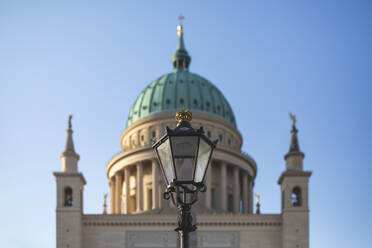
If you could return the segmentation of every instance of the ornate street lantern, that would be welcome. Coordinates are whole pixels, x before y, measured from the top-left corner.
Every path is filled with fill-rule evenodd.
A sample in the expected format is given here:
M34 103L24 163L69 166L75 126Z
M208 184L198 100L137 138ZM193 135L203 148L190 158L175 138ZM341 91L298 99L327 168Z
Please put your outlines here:
M190 122L192 118L192 113L183 109L176 114L176 119L178 123L175 129L166 128L166 134L152 146L158 158L165 182L167 186L164 196L165 199L171 199L174 205L178 207L180 211L179 222L179 226L174 230L180 233L181 248L189 247L188 242L188 233L195 230L196 226L192 224L192 217L190 213L191 205L197 201L198 191L205 192L206 188L204 181L205 175L214 149L216 145L217 141L212 142L209 138L204 135L203 126L198 129L191 128Z

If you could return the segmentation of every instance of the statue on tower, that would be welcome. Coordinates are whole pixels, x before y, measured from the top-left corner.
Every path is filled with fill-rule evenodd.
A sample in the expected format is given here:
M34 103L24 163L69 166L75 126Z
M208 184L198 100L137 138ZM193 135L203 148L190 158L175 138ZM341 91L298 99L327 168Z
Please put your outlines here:
M292 127L291 134L292 134L290 146L290 151L288 152L300 152L297 136L298 131L296 127L296 124L297 120L295 115L291 113L289 113L290 118L292 121Z
M260 214L260 195L259 194L255 194L256 204L256 214Z
M297 119L296 121L296 116L291 113L289 113L290 119L291 119L293 123L293 126L294 128L296 123Z
M71 130L72 129L72 125L71 121L73 117L73 114L71 114L69 115L68 124L68 129Z
M106 193L105 192L104 197L103 212L103 214L107 214L107 198L108 194Z

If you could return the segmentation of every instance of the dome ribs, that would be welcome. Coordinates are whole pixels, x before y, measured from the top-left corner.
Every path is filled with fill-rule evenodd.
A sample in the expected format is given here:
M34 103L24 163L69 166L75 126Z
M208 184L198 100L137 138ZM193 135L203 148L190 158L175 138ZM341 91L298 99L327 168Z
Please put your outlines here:
M172 108L176 110L177 108L178 96L177 92L178 94L177 88L178 90L178 85L179 73L175 73L174 76L175 77L174 84L174 89L173 87L174 92L174 96L173 100L174 108Z
M187 74L189 73L179 72L177 73L178 77L177 79L177 83L176 96L177 94L176 103L176 109L180 109L183 107L188 108L188 85Z
M200 90L198 82L196 81L194 76L192 75L190 75L188 85L189 83L188 91L189 89L190 105L190 110L200 110L200 107L202 103L202 99L200 93L201 93ZM190 79L191 76L191 81Z
M157 78L155 85L154 83L153 91L151 97L150 104L149 102L150 108L150 114L156 112L161 111L163 102L162 103L164 87L166 80L166 78L162 77L158 79Z
M186 88L187 106L186 105L187 109L191 109L192 105L192 102L190 94L190 89L191 81L189 77L189 72L187 75L186 73L186 78L185 82Z
M159 100L161 103L161 109L160 107L159 111L162 111L162 109L166 109L167 108L166 103L166 86L168 85L169 77L170 79L170 74L167 74L164 79L164 76L162 77L164 80L163 89L162 90L161 99Z

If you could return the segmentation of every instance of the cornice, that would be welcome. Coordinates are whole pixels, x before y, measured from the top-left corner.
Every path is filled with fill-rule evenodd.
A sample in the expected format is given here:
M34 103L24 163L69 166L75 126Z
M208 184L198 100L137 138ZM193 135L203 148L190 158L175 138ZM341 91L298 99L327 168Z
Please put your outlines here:
M53 174L56 178L61 177L79 177L85 186L86 182L86 181L82 173L78 173L64 172L53 172Z
M290 151L292 152L288 152L284 157L284 158L286 161L288 157L293 156L300 156L303 160L305 156L306 155L302 152L298 151Z
M285 177L310 177L312 173L311 171L303 171L291 170L287 170L283 172L278 180L278 183L280 186Z
M83 215L83 225L86 226L173 226L177 225L177 214L144 214L142 215ZM250 214L197 214L197 224L199 227L208 226L236 226L269 227L278 227L282 226L282 218L281 214L264 214L260 215Z

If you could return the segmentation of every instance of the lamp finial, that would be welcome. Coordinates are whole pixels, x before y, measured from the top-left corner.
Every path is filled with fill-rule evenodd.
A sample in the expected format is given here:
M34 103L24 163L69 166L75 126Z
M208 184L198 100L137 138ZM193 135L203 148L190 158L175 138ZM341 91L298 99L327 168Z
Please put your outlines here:
M190 122L192 119L192 113L190 111L186 110L183 107L182 110L178 111L176 114L175 119L179 122L177 123L182 123L180 122L185 121Z

